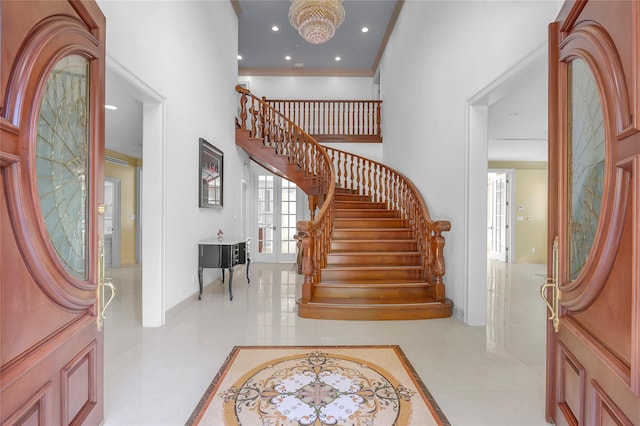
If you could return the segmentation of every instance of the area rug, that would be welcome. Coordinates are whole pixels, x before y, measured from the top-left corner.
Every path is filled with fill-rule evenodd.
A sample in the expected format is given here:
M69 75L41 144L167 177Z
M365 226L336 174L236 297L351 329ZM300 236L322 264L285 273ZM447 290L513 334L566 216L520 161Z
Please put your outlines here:
M363 425L372 426L439 425L446 426L451 425L398 345L379 346L235 346L186 423L192 425L292 426L297 425Z

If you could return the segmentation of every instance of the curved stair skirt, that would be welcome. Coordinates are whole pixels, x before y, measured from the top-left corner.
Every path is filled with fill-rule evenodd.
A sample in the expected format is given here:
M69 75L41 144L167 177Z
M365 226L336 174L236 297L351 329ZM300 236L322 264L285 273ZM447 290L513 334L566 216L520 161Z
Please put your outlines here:
M451 300L447 299L443 302L411 303L393 304L395 303L377 304L361 304L335 303L311 302L304 302L299 299L296 301L299 317L313 319L350 320L413 320L426 319L447 318L451 316L453 304Z

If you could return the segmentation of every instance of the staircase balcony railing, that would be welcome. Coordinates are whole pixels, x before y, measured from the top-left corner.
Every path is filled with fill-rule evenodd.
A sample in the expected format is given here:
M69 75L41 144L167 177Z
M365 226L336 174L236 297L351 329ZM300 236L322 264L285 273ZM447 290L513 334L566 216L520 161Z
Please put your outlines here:
M289 164L295 165L304 175L305 179L311 179L316 189L309 195L311 220L297 222L297 229L300 236L302 249L302 269L304 280L302 299L310 301L313 285L319 281L321 268L325 266L332 236L334 214L333 203L336 179L333 163L326 150L312 137L295 123L276 110L263 100L258 98L241 86L236 86L236 91L240 93L240 119L238 123L239 129L249 133L249 137L260 139L263 146L273 148L275 155L286 157Z
M450 230L452 224L448 221L436 221L432 220L423 198L418 190L412 182L399 172L385 165L358 155L332 148L326 147L333 164L336 175L336 183L338 187L354 190L359 194L371 197L372 201L386 203L387 208L398 211L403 219L407 220L415 237L421 257L424 279L435 287L434 294L436 301L443 302L445 298L445 287L443 281L445 270L444 248L445 240L441 233Z
M381 125L381 114L382 100L277 100L263 98L263 100L279 112L302 128L315 139L320 142L333 142L337 141L352 142L382 142Z

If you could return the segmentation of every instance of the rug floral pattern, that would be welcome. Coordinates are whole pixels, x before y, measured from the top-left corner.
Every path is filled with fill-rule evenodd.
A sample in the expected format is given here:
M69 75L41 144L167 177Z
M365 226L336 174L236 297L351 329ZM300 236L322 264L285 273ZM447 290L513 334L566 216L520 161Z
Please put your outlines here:
M236 347L196 409L187 424L263 426L321 426L340 425L369 426L404 425L447 425L448 422L400 350L398 346L369 346L365 347L276 347L268 349L256 347Z
M233 405L234 416L243 424L260 419L262 425L335 425L347 422L365 425L370 425L377 419L387 424L393 424L397 422L400 412L400 401L409 402L416 392L401 385L394 386L384 375L369 366L320 351L314 351L296 358L279 362L262 369L242 384L233 386L218 395L223 398L226 405Z

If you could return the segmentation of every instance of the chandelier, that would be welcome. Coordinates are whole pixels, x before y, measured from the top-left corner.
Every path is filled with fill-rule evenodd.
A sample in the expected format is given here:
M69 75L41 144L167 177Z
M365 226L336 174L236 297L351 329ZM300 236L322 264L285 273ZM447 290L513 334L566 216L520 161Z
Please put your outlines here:
M291 0L291 5L289 11L289 19L292 26L297 29L300 35L308 42L312 44L323 44L333 37L337 28L343 23L345 16L344 8L342 4L344 0Z

